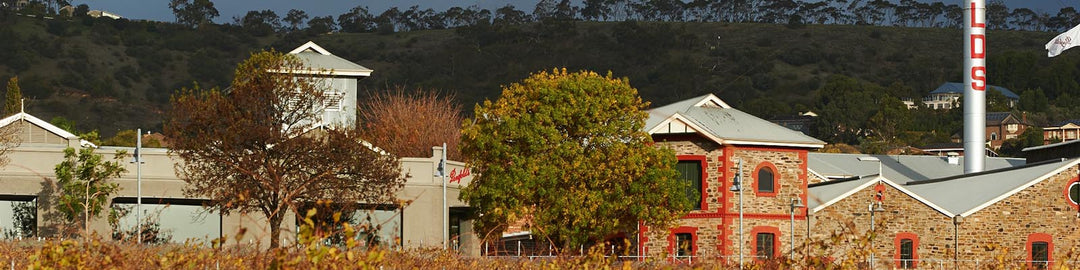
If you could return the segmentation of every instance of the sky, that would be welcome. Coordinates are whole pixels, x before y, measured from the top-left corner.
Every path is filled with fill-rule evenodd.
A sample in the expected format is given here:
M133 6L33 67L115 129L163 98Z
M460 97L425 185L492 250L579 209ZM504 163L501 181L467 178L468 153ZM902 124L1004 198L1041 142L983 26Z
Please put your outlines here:
M234 17L241 17L249 11L271 9L280 16L284 16L290 9L304 10L310 17L323 16L329 15L335 17L357 6L367 6L372 14L378 14L387 9L395 6L405 8L416 5L438 11L442 11L454 6L469 6L473 5L492 10L510 3L520 10L530 12L538 0L395 0L369 1L339 0L215 0L215 5L221 16L214 20L219 23L232 22ZM174 17L168 6L169 0L75 0L73 5L88 4L92 9L108 11L129 19L141 19L161 21L173 21ZM1005 0L1006 5L1013 9L1023 7L1038 11L1054 14L1062 8L1070 6L1080 8L1080 0ZM963 0L944 0L945 3L955 2L959 3ZM574 0L575 4L582 1Z

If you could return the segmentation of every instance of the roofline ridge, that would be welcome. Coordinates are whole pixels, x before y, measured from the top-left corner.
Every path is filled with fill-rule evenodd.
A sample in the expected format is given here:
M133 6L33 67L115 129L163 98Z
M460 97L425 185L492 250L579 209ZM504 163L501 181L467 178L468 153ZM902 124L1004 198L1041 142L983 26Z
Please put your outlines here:
M1053 159L1030 163L1018 166L1002 168L967 174L957 175L934 179L912 181L905 184L906 185L916 185L940 182L948 181L957 179L983 175L1022 169L1049 164L1051 163L1062 162L1069 159L1064 158L1057 159Z

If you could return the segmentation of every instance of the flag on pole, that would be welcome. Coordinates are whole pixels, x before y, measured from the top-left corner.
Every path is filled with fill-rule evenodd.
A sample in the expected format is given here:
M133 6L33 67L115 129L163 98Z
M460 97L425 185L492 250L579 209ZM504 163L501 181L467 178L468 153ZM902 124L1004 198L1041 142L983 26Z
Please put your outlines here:
M1077 46L1080 41L1080 26L1077 26L1059 35L1045 45L1045 47L1048 51L1048 57L1054 57L1060 54L1065 50Z

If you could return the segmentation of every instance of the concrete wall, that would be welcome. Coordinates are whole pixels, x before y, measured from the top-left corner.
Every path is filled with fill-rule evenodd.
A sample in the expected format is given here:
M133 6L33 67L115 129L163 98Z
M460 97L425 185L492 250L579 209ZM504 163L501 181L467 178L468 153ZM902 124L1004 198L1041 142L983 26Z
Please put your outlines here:
M9 154L10 164L0 168L0 197L36 197L38 201L38 237L55 237L64 235L63 228L68 228L67 233L74 234L79 228L67 223L55 206L57 191L54 168L63 158L64 145L36 145L15 147ZM438 158L402 158L403 173L409 175L405 187L397 192L397 198L410 202L401 209L402 226L400 243L406 247L442 246L442 186L439 178L433 175L438 162ZM174 167L179 161L165 149L144 148L143 152L142 181L142 193L144 203L153 203L161 199L190 202L199 199L185 196L183 190L186 184L175 175ZM232 241L242 227L247 231L238 242L267 246L269 242L269 229L261 213L240 214L234 213L221 217L220 232ZM112 199L130 200L137 197L137 169L129 157L122 161L129 172L114 180L122 188ZM467 207L464 203L457 199L460 188L471 183L472 175L462 176L460 181L447 185L447 202L450 207ZM469 222L465 221L462 227L462 250L467 254L478 254L479 248ZM281 241L288 243L294 241L296 228L292 214L284 218ZM111 235L111 230L105 214L91 221L91 229L102 235ZM110 160L117 150L135 152L132 148L103 147L95 151ZM448 166L448 171L454 171L459 177L466 168L463 163L451 161ZM10 221L0 220L0 228L8 226ZM435 148L434 155L441 155L441 148Z

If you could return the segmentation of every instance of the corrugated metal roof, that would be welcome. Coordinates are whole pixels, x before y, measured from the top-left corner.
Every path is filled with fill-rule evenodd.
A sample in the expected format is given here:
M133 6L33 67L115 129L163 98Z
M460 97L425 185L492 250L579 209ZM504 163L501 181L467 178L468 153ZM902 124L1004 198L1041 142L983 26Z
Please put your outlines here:
M812 185L808 187L809 195L807 201L808 209L814 210L820 206L842 197L851 193L857 192L859 188L872 181L876 181L877 177L876 174L859 178L854 178L847 180L838 180Z
M948 157L936 156L893 155L842 154L830 153L809 153L808 169L826 177L847 177L877 174L878 166L877 162L867 161L859 161L858 158L871 156L878 158L881 162L881 168L883 177L901 185L911 182L955 176L963 174L963 157L959 157L958 164L949 164ZM1008 158L997 158L987 157L984 165L987 170L991 170L1018 166L1026 163L1024 159Z
M373 70L362 66L353 62L334 55L325 49L311 41L309 41L288 53L295 56L304 63L306 67L311 69L300 73L310 73L324 75L357 76L369 76Z
M362 72L371 72L372 70L355 63L334 55L323 55L315 52L307 51L293 54L302 61L309 67L316 70L321 69L331 70L337 72L347 71Z
M728 106L713 95L709 94L691 99L681 101L668 105L656 108L649 111L650 116L646 122L645 130L651 130L677 114L684 117L709 135L727 141L736 141L747 144L768 143L811 145L818 147L824 146L825 142L738 110ZM703 103L712 100L721 104L717 106L699 106Z
M1035 164L997 171L992 171L936 181L910 184L903 186L915 193L954 214L969 214L969 212L993 203L1004 196L1042 180L1049 174L1075 164L1077 159Z
M963 83L953 82L946 82L931 92L929 94L939 94L954 93L963 94L965 89ZM989 84L989 88L997 91L1001 93L1010 99L1018 100L1019 96L1010 90L1006 88L998 86L990 85Z

